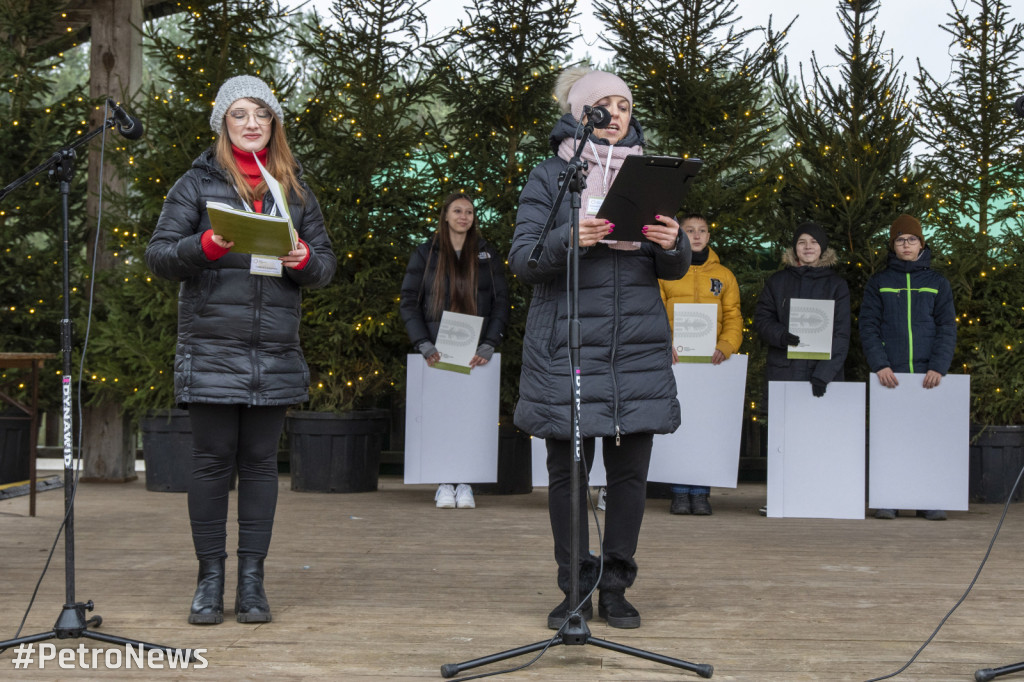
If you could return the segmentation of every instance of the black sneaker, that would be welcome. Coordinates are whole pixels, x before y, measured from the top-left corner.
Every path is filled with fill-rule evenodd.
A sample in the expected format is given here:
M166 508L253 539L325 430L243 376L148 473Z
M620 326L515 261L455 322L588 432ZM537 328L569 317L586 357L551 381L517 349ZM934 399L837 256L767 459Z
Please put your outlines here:
M676 493L673 496L669 511L671 514L680 515L687 515L691 514L691 506L690 495L687 493Z
M712 515L712 510L709 501L709 496L706 494L690 494L690 506L693 515Z
M883 519L888 520L895 519L898 514L898 510L892 509L877 509L874 515L875 519Z
M920 517L922 517L928 520L936 521L947 520L947 516L945 510L919 510L915 513Z

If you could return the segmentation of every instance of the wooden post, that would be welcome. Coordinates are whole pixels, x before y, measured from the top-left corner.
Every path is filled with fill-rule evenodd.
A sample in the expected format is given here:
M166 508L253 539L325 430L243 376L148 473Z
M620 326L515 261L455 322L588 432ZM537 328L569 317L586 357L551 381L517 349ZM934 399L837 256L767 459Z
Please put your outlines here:
M131 100L141 87L142 65L141 35L138 29L143 21L142 0L91 0L91 15L90 95L95 98L111 97L131 112ZM118 404L84 409L83 454L85 480L126 481L135 479L135 439L129 423ZM100 159L98 139L89 154L87 213L91 227L86 246L90 259L96 255L97 271L114 269L119 265L109 245L109 231L105 225L101 228L97 254L93 253L98 206ZM130 145L139 143L126 140L113 130L106 134L106 159L103 165L104 181L104 203L109 206L110 192L124 190L124 182L117 173L111 157L131 153ZM103 125L103 105L92 114L92 127Z

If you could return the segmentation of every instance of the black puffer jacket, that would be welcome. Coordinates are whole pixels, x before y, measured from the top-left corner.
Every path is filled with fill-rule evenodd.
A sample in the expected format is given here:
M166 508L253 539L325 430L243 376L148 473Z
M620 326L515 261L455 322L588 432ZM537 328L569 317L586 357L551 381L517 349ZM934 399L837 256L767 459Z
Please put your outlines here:
M257 406L288 405L308 400L309 372L299 345L300 286L319 287L330 282L337 264L326 232L320 207L307 186L305 204L293 197L289 200L290 214L300 237L308 246L311 256L302 271L284 267L282 277L250 275L250 255L231 252L213 262L206 257L201 244L201 234L211 228L205 207L208 199L241 208L241 198L210 150L203 153L169 191L145 256L149 268L160 277L181 282L178 309L178 338L174 368L176 400L181 404L194 403L243 404ZM273 200L269 192L263 202L263 213L273 212Z
M848 285L832 268L838 260L835 251L829 247L816 266L800 266L792 249L787 249L783 259L784 269L772 275L765 284L757 303L754 318L754 328L769 345L765 375L767 381L808 381L814 378L825 383L844 380L844 364L849 349L850 329L850 301ZM788 347L785 340L790 316L790 302L793 298L835 300L831 359L824 360L788 359Z
M661 299L658 279L674 280L683 277L690 263L689 241L681 231L677 248L669 252L646 240L638 251L619 251L600 244L581 250L579 280L579 315L581 326L581 435L587 437L674 432L680 423L680 410L672 367L670 326ZM510 257L510 268L515 275L534 287L525 330L519 400L515 412L515 424L530 434L544 438L571 439L571 388L567 329L567 255L570 236L568 194L558 208L557 219L546 240L543 253L536 269L528 267L528 259L558 193L558 176L568 163L555 156L536 166L522 192ZM551 140L556 145L565 126L557 126Z
M438 255L433 239L417 247L410 258L402 285L400 303L400 312L408 334L414 348L424 341L435 343L440 323L440 315L432 315L430 309L430 298L436 274ZM508 295L503 263L493 248L483 238L478 238L477 314L484 319L478 344L487 344L496 349L503 338L509 315ZM449 308L446 288L445 310Z

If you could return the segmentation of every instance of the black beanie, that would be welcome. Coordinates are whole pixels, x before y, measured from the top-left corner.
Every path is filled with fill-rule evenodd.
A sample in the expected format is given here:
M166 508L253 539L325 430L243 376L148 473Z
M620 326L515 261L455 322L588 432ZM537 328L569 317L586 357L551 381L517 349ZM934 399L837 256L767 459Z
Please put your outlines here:
M819 224L812 222L806 222L798 226L793 238L793 244L794 250L801 235L806 234L815 239L821 248L822 256L828 247L828 237L825 231Z

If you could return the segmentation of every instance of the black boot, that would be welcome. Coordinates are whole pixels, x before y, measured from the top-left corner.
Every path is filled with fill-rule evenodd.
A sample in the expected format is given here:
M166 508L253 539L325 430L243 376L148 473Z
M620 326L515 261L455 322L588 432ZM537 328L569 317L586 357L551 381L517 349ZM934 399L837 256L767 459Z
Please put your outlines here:
M709 496L706 494L690 494L690 504L693 515L712 515L712 510L709 501Z
M570 606L568 594L562 602L549 613L547 621L547 625L549 629L558 630L569 615ZM588 592L581 592L581 600L586 596L583 608L580 609L582 617L585 621L593 619L593 604Z
M263 585L264 575L264 557L239 557L238 578L236 593L235 611L237 621L242 623L263 622L271 622L270 608Z
M599 565L597 557L588 556L581 559L579 574L578 599L584 603L580 610L585 621L593 618L593 604L590 595L596 585ZM549 613L547 623L549 629L558 630L568 616L570 608L575 607L576 604L569 605L569 595L570 587L568 577L561 575L561 570L558 579L559 587L565 595L564 600Z
M609 626L619 628L638 628L641 623L640 614L624 597L625 590L633 585L637 572L637 567L634 559L624 559L606 556L604 563L604 570L601 578L598 611L599 616L605 619Z
M599 616L605 619L609 626L617 628L639 628L642 621L639 612L624 598L624 589L618 590L601 589L599 596Z
M687 493L674 493L670 506L670 513L677 515L690 515L692 510L691 508L690 495Z
M197 585L188 619L189 624L218 624L223 622L223 600L225 569L225 559L199 560L199 567Z

